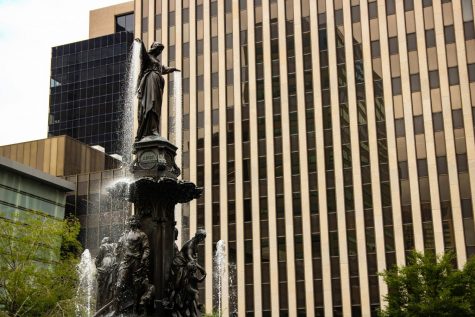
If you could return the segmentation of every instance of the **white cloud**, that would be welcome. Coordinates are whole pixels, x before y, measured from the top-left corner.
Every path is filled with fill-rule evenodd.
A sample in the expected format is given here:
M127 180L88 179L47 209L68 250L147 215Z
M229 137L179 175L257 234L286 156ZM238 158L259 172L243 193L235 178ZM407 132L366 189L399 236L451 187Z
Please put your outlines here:
M88 38L89 14L90 10L123 2L122 0L0 0L0 145L8 144L43 138L47 137L48 122L49 86L51 47L83 40Z

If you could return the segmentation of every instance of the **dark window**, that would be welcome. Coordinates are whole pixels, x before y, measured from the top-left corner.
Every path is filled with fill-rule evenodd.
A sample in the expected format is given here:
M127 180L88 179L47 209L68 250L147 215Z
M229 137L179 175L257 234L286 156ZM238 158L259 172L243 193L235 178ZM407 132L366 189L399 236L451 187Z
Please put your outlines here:
M434 132L441 131L443 131L443 121L442 112L436 112L438 113L433 113L432 117L433 121L433 126Z
M183 43L183 56L184 58L188 58L189 56L189 42L185 42L187 43Z
M352 22L355 23L360 21L360 6L358 5L356 5L351 7L351 12Z
M469 21L471 22L465 22L464 25L464 36L466 41L470 40L475 39L475 32L474 25L473 21Z
M427 160L425 159L418 159L417 162L418 175L419 177L423 177L428 176L428 171Z
M196 19L198 20L202 20L203 18L203 7L202 5L198 5L197 7L196 5Z
M203 91L204 87L204 80L202 75L200 76L198 76L196 80L197 84L197 87L198 91Z
M203 53L203 40L198 40L197 43L197 55L202 55Z
M142 20L142 32L144 33L148 32L148 17L144 17Z
M218 50L218 37L212 37L211 40L211 48L212 52L217 52Z
M452 111L452 115L453 127L455 129L462 128L464 127L463 120L463 114L462 109L457 109Z
M390 15L395 14L395 0L386 0L386 7L387 15Z
M393 55L398 53L398 41L397 37L391 37L393 38L389 38L389 49L390 55Z
M395 131L396 137L401 137L405 136L405 126L404 119L402 118L395 120Z
M169 19L168 23L169 27L175 26L175 11L172 11L171 13L170 11L168 17Z
M155 28L157 29L161 29L161 22L162 24L161 14L157 14L155 17Z
M458 154L456 158L458 170L459 173L468 171L468 165L467 154Z
M404 7L405 11L409 11L414 10L414 5L413 0L404 0Z
M440 156L442 157L437 157L436 160L438 174L446 174L448 173L448 169L446 156Z
M380 57L380 44L379 40L376 40L371 42L371 50L372 58L376 58Z
M437 70L433 70L435 71L429 71L429 80L430 88L432 89L439 88L439 75Z
M473 17L472 4L473 0L462 0L462 9L463 21L465 22L469 21L473 21Z
M427 7L432 6L432 0L423 0L423 7Z
M335 13L335 22L336 26L340 26L343 25L343 12L341 8L340 10L336 10Z
M416 34L414 33L409 33L411 34L407 34L407 50L410 51L416 51L417 49L417 45Z
M401 93L401 79L400 77L396 77L392 79L392 85L393 95L400 95Z
M434 29L430 29L430 30L425 31L426 41L426 46L427 48L434 47L436 46L436 42Z
M451 85L458 85L459 83L459 79L458 68L456 67L451 67L448 69L449 83Z
M213 2L210 5L210 10L211 16L217 16L217 1Z
M226 73L226 85L230 85L233 84L233 70L231 69L232 70L227 70Z
M219 78L218 73L212 73L211 80L212 78L212 86L213 88L217 88L219 84Z
M133 33L134 31L134 13L131 13L123 15L119 16L116 16L116 25L115 30L116 32L120 32L125 31Z
M226 34L226 49L228 49L232 48L233 42L233 37L231 32L230 34Z
M469 80L471 82L475 82L475 64L468 64L468 68Z
M417 134L423 134L424 132L424 125L423 116L421 115L417 116L416 115L413 119L414 127L414 133Z
M183 8L182 13L182 23L184 24L189 22L189 8Z
M168 58L170 61L174 61L175 59L175 46L170 46L168 49Z
M412 92L416 92L420 91L420 79L419 74L414 74L410 76L410 80L411 90Z
M455 37L454 26L452 25L448 25L450 26L445 26L444 28L445 42L446 44L455 43Z
M378 13L377 2L372 2L368 4L369 15L369 19L373 19L378 17Z
M402 161L398 163L399 178L400 177L402 179L408 179L408 166L407 161Z

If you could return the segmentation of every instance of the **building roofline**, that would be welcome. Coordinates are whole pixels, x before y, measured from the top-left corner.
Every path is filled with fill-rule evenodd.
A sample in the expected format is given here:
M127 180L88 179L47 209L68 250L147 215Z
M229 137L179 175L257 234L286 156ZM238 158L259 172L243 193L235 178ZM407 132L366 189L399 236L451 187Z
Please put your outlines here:
M60 178L44 173L41 171L8 159L4 157L0 156L0 168L4 168L15 172L23 175L29 178L40 181L46 183L63 191L67 192L75 190L75 184Z

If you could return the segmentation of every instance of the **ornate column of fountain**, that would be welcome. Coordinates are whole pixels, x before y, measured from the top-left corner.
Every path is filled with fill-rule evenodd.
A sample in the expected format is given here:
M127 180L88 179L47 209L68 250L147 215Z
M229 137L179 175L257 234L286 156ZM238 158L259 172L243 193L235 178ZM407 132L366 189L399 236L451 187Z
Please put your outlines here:
M177 148L167 140L159 136L147 136L134 144L136 159L133 164L131 170L136 180L130 186L130 200L135 206L135 211L141 220L141 228L148 236L151 251L150 262L150 279L156 290L155 299L160 300L165 297L168 287L169 273L174 255L175 231L174 210L176 203L185 203L199 197L202 189L196 187L193 183L176 179L181 174L174 160Z

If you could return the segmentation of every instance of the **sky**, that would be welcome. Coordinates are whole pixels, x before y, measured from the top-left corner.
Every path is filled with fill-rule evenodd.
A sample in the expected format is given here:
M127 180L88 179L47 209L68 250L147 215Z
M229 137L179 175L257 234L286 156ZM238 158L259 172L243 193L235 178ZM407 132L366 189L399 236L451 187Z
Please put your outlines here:
M95 9L123 2L127 0L0 0L0 145L10 144L39 139L46 138L48 126L49 89L51 47L88 39L89 11Z

